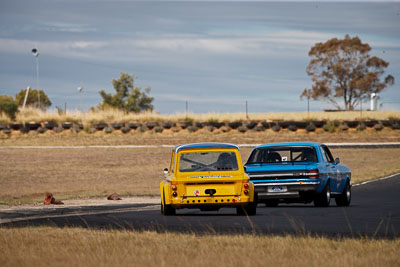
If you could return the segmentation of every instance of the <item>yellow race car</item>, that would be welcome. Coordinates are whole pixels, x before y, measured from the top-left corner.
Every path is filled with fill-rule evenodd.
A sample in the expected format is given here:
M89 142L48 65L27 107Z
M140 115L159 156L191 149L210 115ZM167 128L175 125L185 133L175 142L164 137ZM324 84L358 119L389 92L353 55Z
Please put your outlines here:
M255 215L257 203L254 194L254 186L245 172L242 163L240 152L238 146L232 144L222 143L196 143L176 146L172 151L170 168L164 168L164 180L160 183L161 205L161 213L164 215L176 215L176 209L189 208L197 208L203 211L218 210L222 207L235 207L238 215Z

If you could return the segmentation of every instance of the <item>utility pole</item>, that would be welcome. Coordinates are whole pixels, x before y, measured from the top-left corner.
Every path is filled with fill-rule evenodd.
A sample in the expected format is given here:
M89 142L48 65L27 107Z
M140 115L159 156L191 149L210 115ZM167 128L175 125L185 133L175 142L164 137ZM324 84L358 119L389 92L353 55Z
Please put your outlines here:
M245 103L246 113L246 119L250 118L248 116L248 102L246 99Z
M188 101L186 101L186 120L188 117Z
M26 103L30 88L30 86L28 86L26 90L26 91L23 104L22 108L22 112L24 110Z

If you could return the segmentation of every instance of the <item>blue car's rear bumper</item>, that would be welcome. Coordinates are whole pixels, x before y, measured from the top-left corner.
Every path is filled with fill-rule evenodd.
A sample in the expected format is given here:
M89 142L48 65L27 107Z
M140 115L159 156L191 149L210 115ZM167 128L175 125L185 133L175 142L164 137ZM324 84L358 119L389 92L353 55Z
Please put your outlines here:
M284 180L260 180L254 181L255 191L257 194L259 200L268 199L302 198L306 194L311 195L317 192L321 184L321 179L286 179Z

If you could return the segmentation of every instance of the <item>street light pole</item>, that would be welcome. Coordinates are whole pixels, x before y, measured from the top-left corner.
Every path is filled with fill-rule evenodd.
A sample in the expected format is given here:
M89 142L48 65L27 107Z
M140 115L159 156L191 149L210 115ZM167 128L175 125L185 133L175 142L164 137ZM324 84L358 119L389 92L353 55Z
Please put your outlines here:
M40 97L39 80L39 53L37 49L35 48L33 48L32 51L32 55L35 57L36 61L36 84L38 95L38 107L40 110Z
M81 86L80 85L77 89L80 95L79 108L79 109L82 113L82 97L83 89L85 89Z

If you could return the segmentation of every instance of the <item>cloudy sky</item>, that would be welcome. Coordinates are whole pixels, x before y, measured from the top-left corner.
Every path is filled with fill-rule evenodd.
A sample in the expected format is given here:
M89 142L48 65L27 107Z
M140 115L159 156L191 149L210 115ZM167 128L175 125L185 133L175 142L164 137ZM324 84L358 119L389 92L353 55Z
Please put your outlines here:
M162 113L184 113L186 100L192 113L222 112L245 112L245 100L249 106L249 112L285 112L306 110L307 102L298 98L303 89L311 86L311 82L305 71L309 60L308 51L317 42L323 42L333 37L358 36L373 47L371 54L378 56L391 63L386 73L395 76L396 84L381 94L382 109L400 110L400 2L302 2L192 1L164 1L70 0L66 1L54 0L0 0L0 94L14 95L23 88L30 86L36 88L36 64L30 50L35 47L39 50L39 85L48 95L55 106L63 107L66 101L68 109L87 109L101 102L98 90L113 91L111 81L123 72L137 74L136 86L151 87L150 95L154 97L155 110ZM321 101L312 101L311 110L318 111L333 107ZM83 93L79 94L77 87L84 87Z

